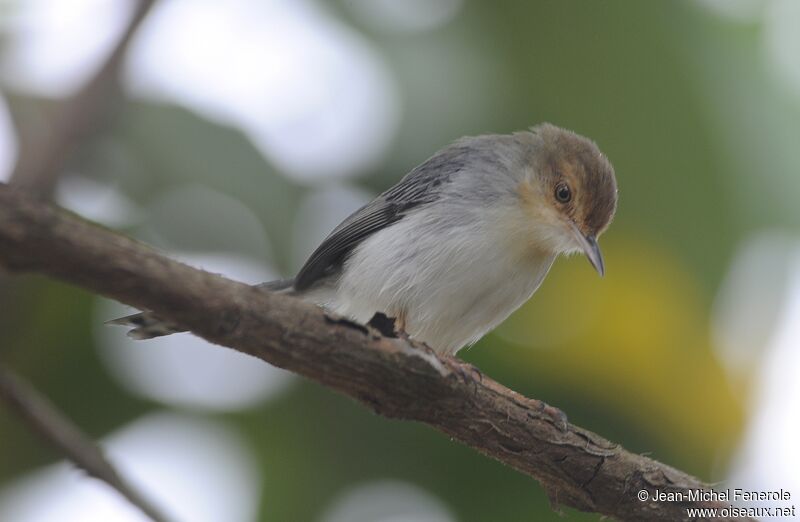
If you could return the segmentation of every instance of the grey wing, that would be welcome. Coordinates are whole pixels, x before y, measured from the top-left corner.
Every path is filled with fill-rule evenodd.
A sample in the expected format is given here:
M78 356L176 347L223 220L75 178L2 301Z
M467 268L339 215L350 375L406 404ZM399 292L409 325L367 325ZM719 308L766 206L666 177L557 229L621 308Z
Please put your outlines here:
M463 168L466 148L458 146L452 146L440 152L416 168L394 186L354 213L338 226L333 231L311 255L296 277L294 285L295 289L300 291L310 288L318 281L337 272L355 247L372 234L397 222L412 209L436 200L444 184L450 181L451 177Z
M355 212L334 230L311 255L296 277L294 285L296 290L301 291L309 288L319 280L333 274L341 267L346 257L359 243L372 234L388 226L397 221L403 216L397 205L382 199L377 199Z

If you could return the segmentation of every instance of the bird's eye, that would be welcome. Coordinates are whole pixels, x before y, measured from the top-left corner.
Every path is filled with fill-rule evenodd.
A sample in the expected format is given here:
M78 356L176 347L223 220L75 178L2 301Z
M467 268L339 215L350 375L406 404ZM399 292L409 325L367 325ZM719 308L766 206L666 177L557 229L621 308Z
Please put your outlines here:
M571 191L568 185L564 183L561 183L556 186L555 192L555 196L558 201L562 203L566 203L570 201L572 196Z

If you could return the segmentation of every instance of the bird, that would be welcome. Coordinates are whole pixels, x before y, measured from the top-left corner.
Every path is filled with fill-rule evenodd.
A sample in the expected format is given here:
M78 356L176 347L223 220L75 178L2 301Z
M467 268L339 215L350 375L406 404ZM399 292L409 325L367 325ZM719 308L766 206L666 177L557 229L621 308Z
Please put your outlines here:
M294 278L257 284L263 290L294 296L363 324L380 313L393 320L397 332L423 344L442 356L454 356L460 349L474 344L533 296L558 256L582 252L601 276L606 272L598 240L613 219L617 206L618 192L614 168L593 140L547 122L512 134L490 134L461 138L435 153L394 185L346 218L316 248ZM146 311L114 320L109 323L133 327L127 335L140 340L176 333L182 329Z

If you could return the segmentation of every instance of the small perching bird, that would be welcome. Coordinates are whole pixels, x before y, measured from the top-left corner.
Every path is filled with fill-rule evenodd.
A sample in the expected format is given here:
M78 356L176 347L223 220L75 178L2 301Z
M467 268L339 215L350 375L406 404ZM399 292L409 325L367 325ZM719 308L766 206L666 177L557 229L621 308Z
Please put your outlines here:
M378 312L395 319L397 330L447 356L480 339L532 296L558 255L582 252L602 276L605 268L597 239L608 226L617 208L617 187L613 168L592 140L549 124L542 124L524 132L463 138L444 148L409 173L401 181L352 214L335 228L313 253L294 279L261 284L262 288L299 297L365 324ZM181 331L146 311L111 322L133 326L129 336L142 340Z

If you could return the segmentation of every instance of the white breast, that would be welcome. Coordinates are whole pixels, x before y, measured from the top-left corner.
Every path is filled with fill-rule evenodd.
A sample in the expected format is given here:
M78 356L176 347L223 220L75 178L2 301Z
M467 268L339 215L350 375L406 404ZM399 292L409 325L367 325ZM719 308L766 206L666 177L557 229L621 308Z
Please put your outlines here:
M440 205L435 209L426 209L407 216L395 224L372 235L355 249L346 263L331 300L326 304L336 312L365 323L378 311L404 320L406 332L413 338L426 343L439 353L453 354L464 346L475 342L505 319L535 292L554 260L552 254L520 255L521 250L509 233L508 223L462 208L455 212Z

